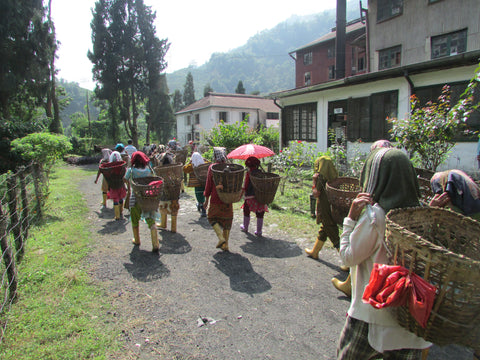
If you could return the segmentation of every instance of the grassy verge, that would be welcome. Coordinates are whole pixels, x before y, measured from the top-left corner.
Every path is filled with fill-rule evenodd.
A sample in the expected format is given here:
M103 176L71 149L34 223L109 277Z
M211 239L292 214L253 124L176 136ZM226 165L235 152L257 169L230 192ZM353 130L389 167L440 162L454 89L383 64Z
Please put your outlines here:
M18 300L7 315L8 321L7 329L0 351L0 359L100 359L107 358L106 349L111 353L116 351L120 345L115 341L115 330L108 313L110 306L102 295L101 290L95 287L88 274L83 261L89 250L88 246L92 239L86 214L88 210L81 194L72 180L90 175L90 173L73 167L57 167L50 179L50 194L47 204L44 222L32 229L31 236L27 242L25 257L18 267L19 284L18 289Z

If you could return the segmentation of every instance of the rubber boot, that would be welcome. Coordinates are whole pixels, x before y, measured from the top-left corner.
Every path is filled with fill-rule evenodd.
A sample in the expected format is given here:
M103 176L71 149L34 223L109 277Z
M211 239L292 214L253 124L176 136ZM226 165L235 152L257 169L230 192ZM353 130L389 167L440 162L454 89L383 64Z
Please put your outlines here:
M321 249L322 249L325 242L317 238L312 249L305 249L306 254L310 257L314 259L318 259L319 256L318 255Z
M243 219L243 224L241 225L240 226L241 231L244 232L248 233L248 230L250 221L250 217L248 216L244 216Z
M115 220L120 220L120 210L119 206L121 205L116 204L118 205L114 205L114 208Z
M312 193L310 196L310 208L311 216L312 218L316 218L316 204L317 200Z
M176 233L177 231L177 217L176 215L172 215L171 218L171 231L172 233Z
M223 236L225 240L225 242L221 247L222 250L225 251L229 251L228 243L230 230L223 230Z
M151 233L152 248L152 252L158 252L159 250L159 244L157 228L155 224L153 224L150 229Z
M350 270L350 269L349 267L342 264L341 266L340 264L340 268L342 271L346 271L346 272ZM338 253L339 251L339 249L335 249L337 250Z
M345 294L346 296L351 297L351 275L349 274L346 280L342 282L336 278L333 278L331 279L332 283L337 290L339 290Z
M212 226L219 240L218 244L217 242L216 248L221 248L223 244L225 244L226 241L223 235L223 232L219 224L217 223L216 223Z
M135 245L140 245L140 241L139 226L133 227L132 225L132 229L134 238L132 239L132 243Z
M123 215L123 203L121 203L117 206L119 206L119 219L123 219L124 218Z
M158 223L158 226L165 229L167 226L167 214L162 212L160 215L161 221L159 225Z
M262 236L263 220L263 218L257 218L257 227L255 232L255 236L256 235L260 237Z
M102 193L102 206L105 207L107 206L107 193Z

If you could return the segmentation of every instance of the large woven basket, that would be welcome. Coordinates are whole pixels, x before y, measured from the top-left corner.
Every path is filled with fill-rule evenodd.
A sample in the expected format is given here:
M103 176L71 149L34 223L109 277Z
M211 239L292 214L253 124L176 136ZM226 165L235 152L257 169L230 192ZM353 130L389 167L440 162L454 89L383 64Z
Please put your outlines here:
M211 164L209 163L205 163L195 167L193 167L193 169L195 176L202 186L205 186L206 184L207 177L208 173L208 169Z
M106 180L108 184L110 189L118 189L124 186L124 180L123 180L126 170L126 161L117 161L115 162L109 162L100 164L99 167L100 171Z
M255 197L258 202L262 204L268 204L272 203L275 197L281 178L278 174L260 171L255 173L250 174L250 180L252 184L255 191Z
M338 224L343 224L344 217L347 217L352 202L356 197L360 191L359 179L351 177L339 177L326 183L326 191L327 197L331 205L333 220Z
M409 313L408 306L393 308L396 318L402 326L421 337L438 345L456 344L470 346L480 351L480 223L452 211L440 208L421 207L417 208L398 209L388 212L386 222L386 243L392 264L402 265L438 288L433 308L425 329L421 327Z
M149 185L151 182L155 181L164 180L160 177L156 176L152 176L150 177L146 177L134 179L131 183L132 189L135 195L135 200L140 206L143 212L157 211L159 204L159 202L163 192L163 184L159 186Z
M155 167L154 170L155 174L163 178L163 193L160 201L165 201L178 200L180 196L181 189L181 185L183 180L183 164L181 163L175 164L169 164L161 166Z
M242 188L244 177L245 168L242 165L234 164L221 163L212 165L212 172L214 184L217 186L221 184L223 186L223 190L217 189L217 193L221 201L227 204L234 203L240 201L242 194Z

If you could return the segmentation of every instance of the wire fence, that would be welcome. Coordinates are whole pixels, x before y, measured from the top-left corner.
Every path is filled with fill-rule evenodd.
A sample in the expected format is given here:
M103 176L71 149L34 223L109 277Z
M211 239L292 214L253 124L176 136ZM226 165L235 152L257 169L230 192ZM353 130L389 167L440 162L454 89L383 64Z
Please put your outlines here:
M43 210L48 191L48 178L38 163L19 168L16 173L0 174L0 240L2 255L2 260L0 264L1 281L0 290L0 344L2 341L8 321L8 312L16 299L18 282L17 266L23 258L25 243L29 235L29 230L32 224L43 217Z

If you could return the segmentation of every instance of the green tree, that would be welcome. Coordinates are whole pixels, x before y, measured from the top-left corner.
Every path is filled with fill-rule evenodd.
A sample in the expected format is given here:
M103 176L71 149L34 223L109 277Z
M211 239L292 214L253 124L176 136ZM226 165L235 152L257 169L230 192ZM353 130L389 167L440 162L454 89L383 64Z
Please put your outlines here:
M166 39L162 40L156 38L153 23L156 16L142 0L100 0L96 2L91 25L92 30L93 50L87 54L93 65L93 74L97 84L95 91L97 97L108 101L109 105L114 140L118 140L118 133L116 129L116 123L120 120L128 137L138 144L138 120L142 105L146 100L147 118L147 132L151 124L151 120L155 106L147 99L157 97L160 74L167 66L164 58L169 47Z
M243 84L242 80L240 80L237 85L237 89L236 87L235 92L237 94L245 94L245 90L246 91L243 85Z
M210 93L214 91L210 84L211 83L207 83L204 88L203 95L205 97L207 97L209 94Z
M397 141L399 146L405 148L412 156L419 156L423 168L436 171L437 167L447 159L449 153L455 144L454 138L461 131L466 129L466 122L471 113L478 108L479 104L474 104L474 92L480 78L480 65L476 70L476 74L471 80L465 91L456 104L452 106L450 99L450 93L449 86L445 85L442 90L442 93L436 102L429 102L424 106L419 106L419 99L413 94L410 100L411 112L410 117L406 119L391 119L392 125L392 132L394 140Z
M191 73L192 72L189 72L186 77L186 81L184 86L183 99L184 104L186 107L195 102L195 94L193 77Z
M174 112L177 112L183 109L184 107L181 91L177 89L174 93L173 96L172 103L173 101L173 108Z
M176 122L169 96L166 78L165 74L162 74L159 80L159 87L158 91L154 93L154 97L152 97L151 102L152 107L150 111L151 119L151 129L155 132L156 138L159 142L164 144L173 137L176 131ZM147 136L146 142L150 144L150 140Z

